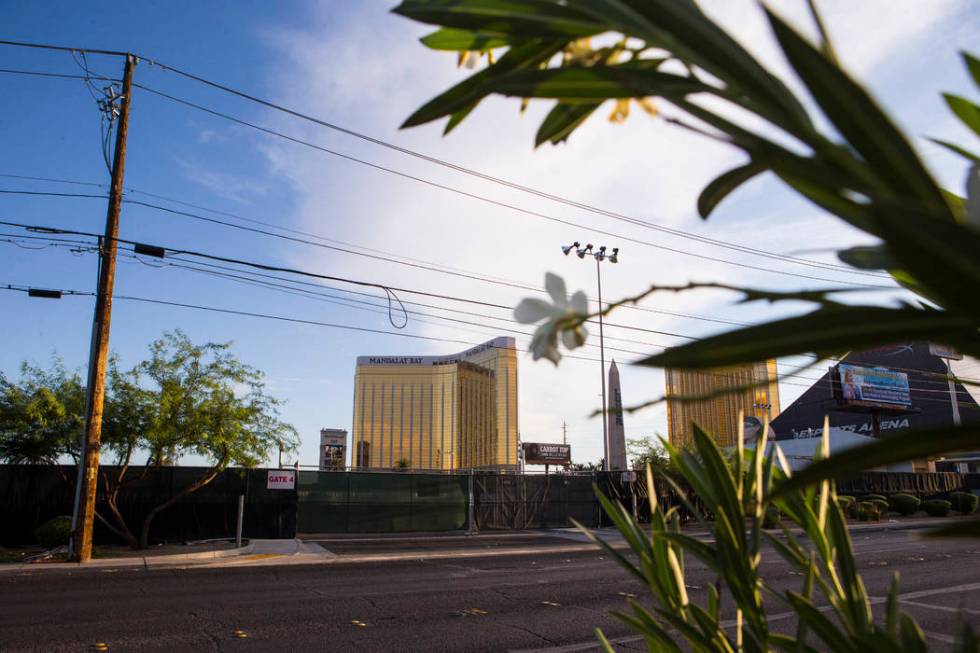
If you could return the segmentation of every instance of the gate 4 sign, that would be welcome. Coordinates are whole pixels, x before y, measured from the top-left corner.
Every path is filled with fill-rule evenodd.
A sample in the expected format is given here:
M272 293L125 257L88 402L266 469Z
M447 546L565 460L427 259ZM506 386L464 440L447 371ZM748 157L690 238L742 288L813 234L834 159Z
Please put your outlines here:
M295 471L289 470L268 470L267 485L267 489L274 490L295 490Z

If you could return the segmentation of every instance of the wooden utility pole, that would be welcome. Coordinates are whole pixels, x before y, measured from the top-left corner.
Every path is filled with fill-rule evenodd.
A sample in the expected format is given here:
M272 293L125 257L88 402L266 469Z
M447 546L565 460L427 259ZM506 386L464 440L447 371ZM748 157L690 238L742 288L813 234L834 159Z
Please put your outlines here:
M72 559L84 563L91 559L92 541L100 455L100 448L113 290L122 196L128 125L132 91L132 79L137 57L128 53L125 65L119 118L117 129L106 223L100 256L100 266L87 390L85 436L81 460L79 500L73 520L73 536Z

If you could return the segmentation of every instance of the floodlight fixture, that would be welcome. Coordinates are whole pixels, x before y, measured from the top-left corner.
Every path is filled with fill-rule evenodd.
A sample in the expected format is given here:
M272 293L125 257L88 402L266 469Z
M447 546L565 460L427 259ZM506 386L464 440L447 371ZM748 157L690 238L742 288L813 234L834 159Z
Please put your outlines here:
M580 243L576 240L573 244L569 245L564 245L561 247L563 254L567 256L572 250L579 247Z

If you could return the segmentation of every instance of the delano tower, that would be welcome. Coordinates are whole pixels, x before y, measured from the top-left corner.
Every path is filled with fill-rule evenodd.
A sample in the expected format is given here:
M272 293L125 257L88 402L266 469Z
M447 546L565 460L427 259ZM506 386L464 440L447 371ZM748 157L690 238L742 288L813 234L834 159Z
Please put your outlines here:
M454 470L459 469L517 469L518 432L517 353L515 339L502 336L458 354L443 356L358 356L355 379L353 433L354 467L364 469Z

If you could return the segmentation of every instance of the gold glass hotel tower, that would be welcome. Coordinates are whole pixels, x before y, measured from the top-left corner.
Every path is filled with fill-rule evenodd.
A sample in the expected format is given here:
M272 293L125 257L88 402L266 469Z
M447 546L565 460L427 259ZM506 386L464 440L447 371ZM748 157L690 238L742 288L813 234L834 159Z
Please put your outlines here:
M767 415L771 422L780 412L776 360L769 360L753 364L706 370L666 370L667 419L670 442L676 446L683 446L693 442L692 420L713 437L720 446L736 445L739 410L746 418L755 417L762 423ZM681 402L676 398L707 396L717 393L717 395L701 401ZM755 384L751 389L742 387Z
M353 431L353 465L357 468L434 470L477 469L517 469L518 432L517 369L516 341L502 336L458 354L445 356L358 356L355 379Z

